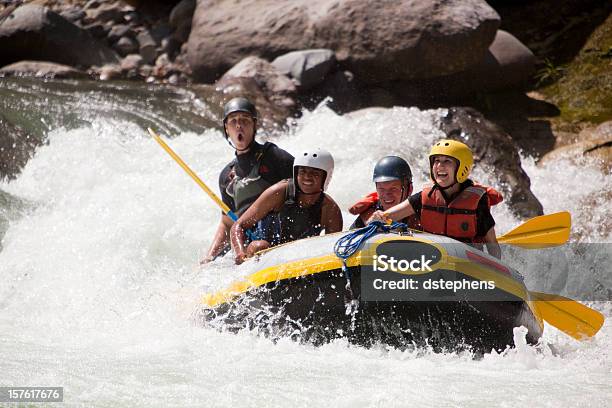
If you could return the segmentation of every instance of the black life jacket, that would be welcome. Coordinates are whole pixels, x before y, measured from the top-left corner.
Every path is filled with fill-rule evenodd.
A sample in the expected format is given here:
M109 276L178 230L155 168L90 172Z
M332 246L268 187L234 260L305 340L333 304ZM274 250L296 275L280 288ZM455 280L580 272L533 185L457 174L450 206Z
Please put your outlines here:
M325 196L322 191L319 197L315 203L308 207L304 207L300 206L296 197L296 191L294 179L289 179L285 196L285 202L279 213L279 244L313 236L320 235L322 228L321 224L322 210L322 206Z
M249 173L244 177L235 176L226 187L226 192L234 199L234 207L238 215L244 213L248 208L271 184L260 175L260 166L263 158L266 152L273 144L267 141L260 150L255 154L256 162ZM230 165L233 168L237 163L235 158Z

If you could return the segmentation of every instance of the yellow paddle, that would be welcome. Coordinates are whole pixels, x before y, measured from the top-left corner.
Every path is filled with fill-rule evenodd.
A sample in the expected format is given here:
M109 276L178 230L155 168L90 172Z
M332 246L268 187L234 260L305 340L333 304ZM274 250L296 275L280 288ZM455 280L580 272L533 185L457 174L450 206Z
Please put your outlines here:
M571 223L571 217L569 212L560 212L551 214L535 217L518 226L509 232L497 238L499 243L508 244L528 248L541 248L561 245L565 243L569 238Z
M165 143L157 133L150 128L148 128L148 132L160 145L181 167L208 195L222 210L233 222L237 221L238 217L193 171L189 167L170 147L167 143ZM257 237L252 230L248 229L245 232L251 241L257 240Z
M535 292L530 292L530 297L536 301L536 305L543 317L548 323L576 339L581 340L594 336L600 329L604 322L604 316L600 313L574 300L557 295Z

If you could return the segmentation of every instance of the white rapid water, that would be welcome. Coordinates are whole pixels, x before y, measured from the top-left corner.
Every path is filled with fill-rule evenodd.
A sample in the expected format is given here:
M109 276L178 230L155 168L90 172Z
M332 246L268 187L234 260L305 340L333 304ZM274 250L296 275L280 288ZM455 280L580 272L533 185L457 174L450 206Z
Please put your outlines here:
M200 269L198 260L208 246L220 213L206 196L141 129L128 123L104 121L74 130L57 129L49 133L49 143L40 148L16 181L0 183L0 189L26 204L20 211L10 215L0 254L0 386L63 386L65 406L339 406L454 406L477 407L500 406L612 406L612 330L609 321L594 339L580 343L547 326L542 345L527 346L519 328L515 330L516 348L475 359L468 353L437 354L424 350L405 352L378 347L367 350L339 341L317 348L284 340L276 344L250 333L230 334L194 326L191 317L201 295L246 273L248 266L235 267L229 257ZM432 141L442 136L432 123L442 112L400 108L355 117L339 116L323 107L299 120L290 133L274 141L291 152L314 144L328 148L337 160L330 192L343 209L371 188L370 175L374 161L394 152L408 158L415 171L416 187L426 183L426 154ZM528 159L523 164L532 178L534 192L542 201L546 212L569 210L575 218L588 218L583 239L592 242L611 241L596 231L597 221L610 216L609 204L586 211L577 198L612 185L612 177L575 168L537 167ZM218 173L233 154L217 130L200 134L184 133L168 142L200 176L216 190ZM493 211L502 233L518 223L504 204ZM611 318L610 302L590 303ZM487 183L490 178L476 170L477 179ZM599 183L583 183L595 178ZM581 281L577 271L573 280Z

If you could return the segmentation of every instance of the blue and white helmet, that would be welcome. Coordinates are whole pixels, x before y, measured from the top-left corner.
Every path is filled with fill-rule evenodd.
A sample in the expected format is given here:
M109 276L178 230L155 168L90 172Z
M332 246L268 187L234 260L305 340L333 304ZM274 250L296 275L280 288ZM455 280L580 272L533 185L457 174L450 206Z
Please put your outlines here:
M323 191L326 191L329 184L332 178L334 167L334 160L331 154L327 150L319 148L309 150L301 151L296 155L293 167L293 172L294 180L297 180L297 167L309 167L322 170L326 173L323 185Z

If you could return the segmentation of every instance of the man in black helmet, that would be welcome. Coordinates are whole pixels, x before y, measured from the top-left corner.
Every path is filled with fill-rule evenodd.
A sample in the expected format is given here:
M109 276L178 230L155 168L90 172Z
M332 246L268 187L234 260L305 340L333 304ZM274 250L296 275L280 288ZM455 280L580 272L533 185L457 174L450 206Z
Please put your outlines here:
M271 142L260 144L255 139L257 127L257 112L255 106L247 99L239 97L231 100L224 107L223 125L225 138L235 151L235 157L221 172L219 179L219 186L223 202L235 213L239 216L270 186L282 180L292 177L294 157ZM223 213L220 222L207 255L201 262L206 264L225 252L230 248L229 234L233 221ZM263 233L268 226L270 220L264 219L257 224L258 230Z
M361 228L365 226L369 218L376 210L380 210L384 211L398 204L408 198L412 192L412 173L409 165L403 158L396 156L386 156L376 163L373 173L373 180L377 191L369 194L349 208L349 212L358 216L350 228L352 229ZM399 221L406 223L411 229L420 229L418 219L415 215Z

